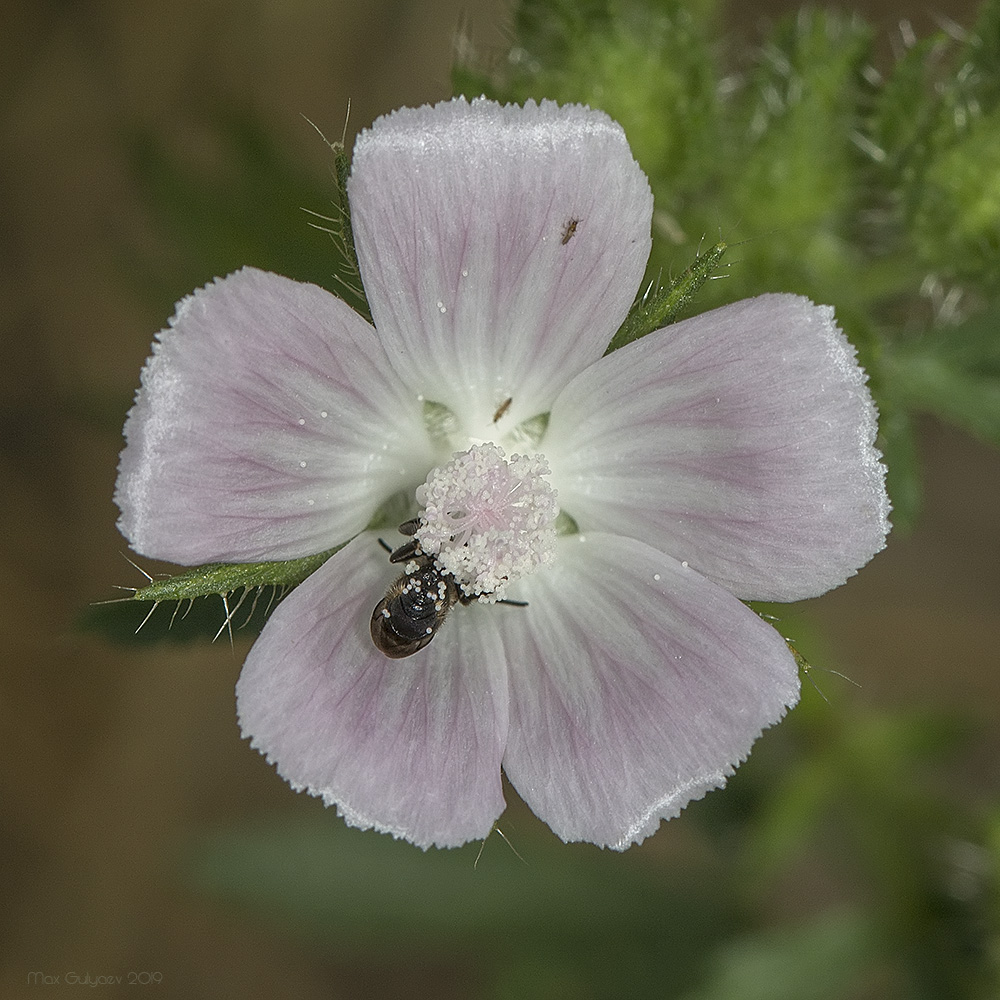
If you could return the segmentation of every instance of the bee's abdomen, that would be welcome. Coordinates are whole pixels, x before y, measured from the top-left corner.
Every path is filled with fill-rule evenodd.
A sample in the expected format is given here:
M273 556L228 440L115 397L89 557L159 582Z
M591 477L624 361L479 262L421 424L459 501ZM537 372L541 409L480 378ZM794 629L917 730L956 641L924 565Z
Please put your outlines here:
M434 628L443 596L438 589L443 586L441 575L430 568L412 575L407 580L407 586L402 592L388 601L386 606L389 613L388 625L402 638L415 640Z

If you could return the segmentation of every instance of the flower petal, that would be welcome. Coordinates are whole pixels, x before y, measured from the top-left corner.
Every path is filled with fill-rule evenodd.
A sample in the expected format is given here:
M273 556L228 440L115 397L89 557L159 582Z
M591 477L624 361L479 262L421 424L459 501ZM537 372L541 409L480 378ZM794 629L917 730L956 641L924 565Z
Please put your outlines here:
M556 393L571 377L601 355L631 305L649 254L652 198L646 178L633 159L622 129L604 114L576 105L560 107L550 101L520 107L460 98L433 106L400 110L379 119L357 139L348 190L361 273L375 323L401 378L431 399L446 404L463 419L467 430L490 426L497 407L512 397L504 419L508 426L547 410Z
M390 567L373 534L365 532L332 557L278 606L249 655L236 688L241 729L296 790L304 789L336 807L350 825L387 832L422 846L453 846L487 836L504 806L500 778L500 760L507 733L507 682L501 642L488 608L457 608L428 647L405 660L391 660L375 649L369 634L369 617L399 567Z
M797 666L780 636L733 596L675 560L634 539L589 532L562 539L557 563L525 581L520 594L530 602L522 615L508 617L503 630L511 677L510 735L504 761L505 772L524 800L565 841L584 840L621 850L653 833L661 820L675 816L690 801L723 784L763 729L778 720L798 698Z
M341 301L320 288L247 267L194 293L180 303L169 328L159 335L124 430L128 445L122 453L115 499L122 513L119 528L141 554L185 564L296 558L329 548L363 529L380 503L400 489L413 490L432 460L418 400L395 378L371 327Z
M607 356L575 379L556 400L543 446L561 505L583 529L608 530L650 542L743 598L789 601L817 595L843 582L885 545L889 508L879 451L874 448L876 413L854 350L834 322L832 310L794 295L766 295L727 306L666 328Z

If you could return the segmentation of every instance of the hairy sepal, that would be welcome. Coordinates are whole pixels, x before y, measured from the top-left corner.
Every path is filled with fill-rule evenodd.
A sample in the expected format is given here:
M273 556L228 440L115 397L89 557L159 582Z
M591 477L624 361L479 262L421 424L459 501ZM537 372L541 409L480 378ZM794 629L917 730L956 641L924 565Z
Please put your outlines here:
M673 322L705 282L720 265L722 257L727 248L727 243L720 241L698 257L678 278L669 284L650 289L636 301L623 323L609 344L605 354L608 354Z
M314 555L291 560L241 564L225 563L206 564L161 580L153 580L146 586L136 590L130 600L161 602L190 600L211 595L227 595L241 589L252 590L264 587L291 588L302 582L343 546L338 546Z

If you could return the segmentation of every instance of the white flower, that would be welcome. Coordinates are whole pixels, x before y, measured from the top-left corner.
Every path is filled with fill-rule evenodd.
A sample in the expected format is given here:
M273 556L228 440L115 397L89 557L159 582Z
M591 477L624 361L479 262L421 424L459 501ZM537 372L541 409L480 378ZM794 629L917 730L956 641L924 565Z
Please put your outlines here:
M423 845L451 846L486 836L502 810L501 765L525 801L562 837L624 849L728 777L759 734L798 699L798 672L783 640L740 599L798 600L840 584L884 545L888 506L875 437L875 412L860 369L830 310L793 295L763 295L678 323L602 358L640 283L650 246L651 194L620 128L603 114L579 106L501 106L480 98L394 112L358 137L349 188L357 252L374 328L329 292L248 268L187 297L156 344L127 425L117 493L123 534L144 555L185 563L290 559L348 543L278 606L247 659L237 690L242 729L294 787L321 796L355 826L376 828ZM454 609L427 647L404 660L384 657L368 634L372 612L399 573L366 526L389 498L403 491L423 510L419 543L474 601ZM555 535L556 504L580 532ZM526 607L487 602L505 594Z

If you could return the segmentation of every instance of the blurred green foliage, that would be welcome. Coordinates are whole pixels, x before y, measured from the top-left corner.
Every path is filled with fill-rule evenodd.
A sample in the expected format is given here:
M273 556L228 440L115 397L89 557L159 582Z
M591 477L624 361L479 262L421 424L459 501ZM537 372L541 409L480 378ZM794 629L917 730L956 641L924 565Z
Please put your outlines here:
M640 164L651 180L656 207L650 277L688 265L704 243L720 235L733 248L725 281L710 282L690 307L692 312L766 291L793 291L833 305L869 373L883 417L882 436L897 529L911 525L920 504L913 415L928 411L995 445L1000 442L997 355L1000 273L1000 3L988 0L969 34L956 39L944 31L910 45L889 67L877 67L874 32L859 16L808 8L778 22L757 52L733 51L716 38L719 4L676 0L525 0L516 8L516 38L506 58L487 71L469 43L454 74L456 92L518 102L545 97L600 107L622 124Z
M551 997L678 996L698 981L706 942L746 926L746 917L722 881L723 872L702 864L665 872L614 854L606 865L595 865L590 851L560 844L553 838L533 838L523 861L495 834L483 845L472 844L455 851L419 852L404 843L342 827L329 816L313 815L286 825L259 825L199 841L190 869L195 885L235 904L261 910L280 926L290 926L338 961L370 961L381 954L391 963L456 963L475 968L491 982L469 996ZM552 993L553 979L563 983L562 992Z
M175 301L214 278L248 265L285 274L329 288L362 313L367 312L362 292L357 287L356 264L344 244L341 229L344 220L338 171L341 161L337 143L331 144L317 134L317 140L331 147L330 177L326 188L293 160L249 109L225 108L212 123L212 137L198 154L169 147L160 134L150 128L139 128L128 137L133 167L155 221L178 250L176 258L164 259L131 247L120 262L131 282L167 313Z
M650 842L621 855L584 845L564 845L521 808L499 821L518 855L499 836L453 851L421 851L402 842L346 828L314 804L302 803L295 821L270 821L195 839L187 865L192 886L233 907L262 914L277 928L290 929L338 964L388 970L415 964L466 966L476 985L460 995L487 998L677 998L681 1000L809 1000L993 997L995 860L988 854L986 818L942 790L940 768L970 737L964 724L924 714L875 715L807 690L802 704L782 726L767 734L725 789L693 804Z
M723 794L709 795L645 846L621 856L560 844L521 810L506 827L527 864L492 837L476 867L477 846L428 854L310 813L293 826L261 825L197 842L190 868L195 886L296 930L340 962L376 966L440 960L475 970L469 997L674 997L690 1000L863 998L931 1000L998 997L1000 810L945 780L948 766L970 754L978 736L964 723L932 713L883 715L855 710L835 696L838 682L810 670L802 706L762 740ZM794 291L832 305L867 369L879 406L897 528L913 523L920 497L914 417L931 413L995 445L1000 444L1000 0L984 2L973 29L908 40L890 61L878 58L872 28L857 16L808 8L775 24L769 38L752 52L718 36L719 4L713 0L520 0L509 51L493 59L464 40L454 75L455 92L513 101L548 98L589 103L621 122L655 193L654 248L647 279L665 289L712 243L728 243L727 264L698 289L689 313L765 291ZM342 224L335 169L326 188L291 164L251 114L231 112L216 122L220 161L207 172L168 150L151 132L134 136L135 165L153 212L182 252L174 261L129 255L133 276L163 307L213 275L250 263L324 285L351 300L351 262L321 235L308 240L298 208L320 212L335 234ZM808 688L818 675L832 704ZM819 661L816 639L803 645ZM642 308L632 317L642 335Z

